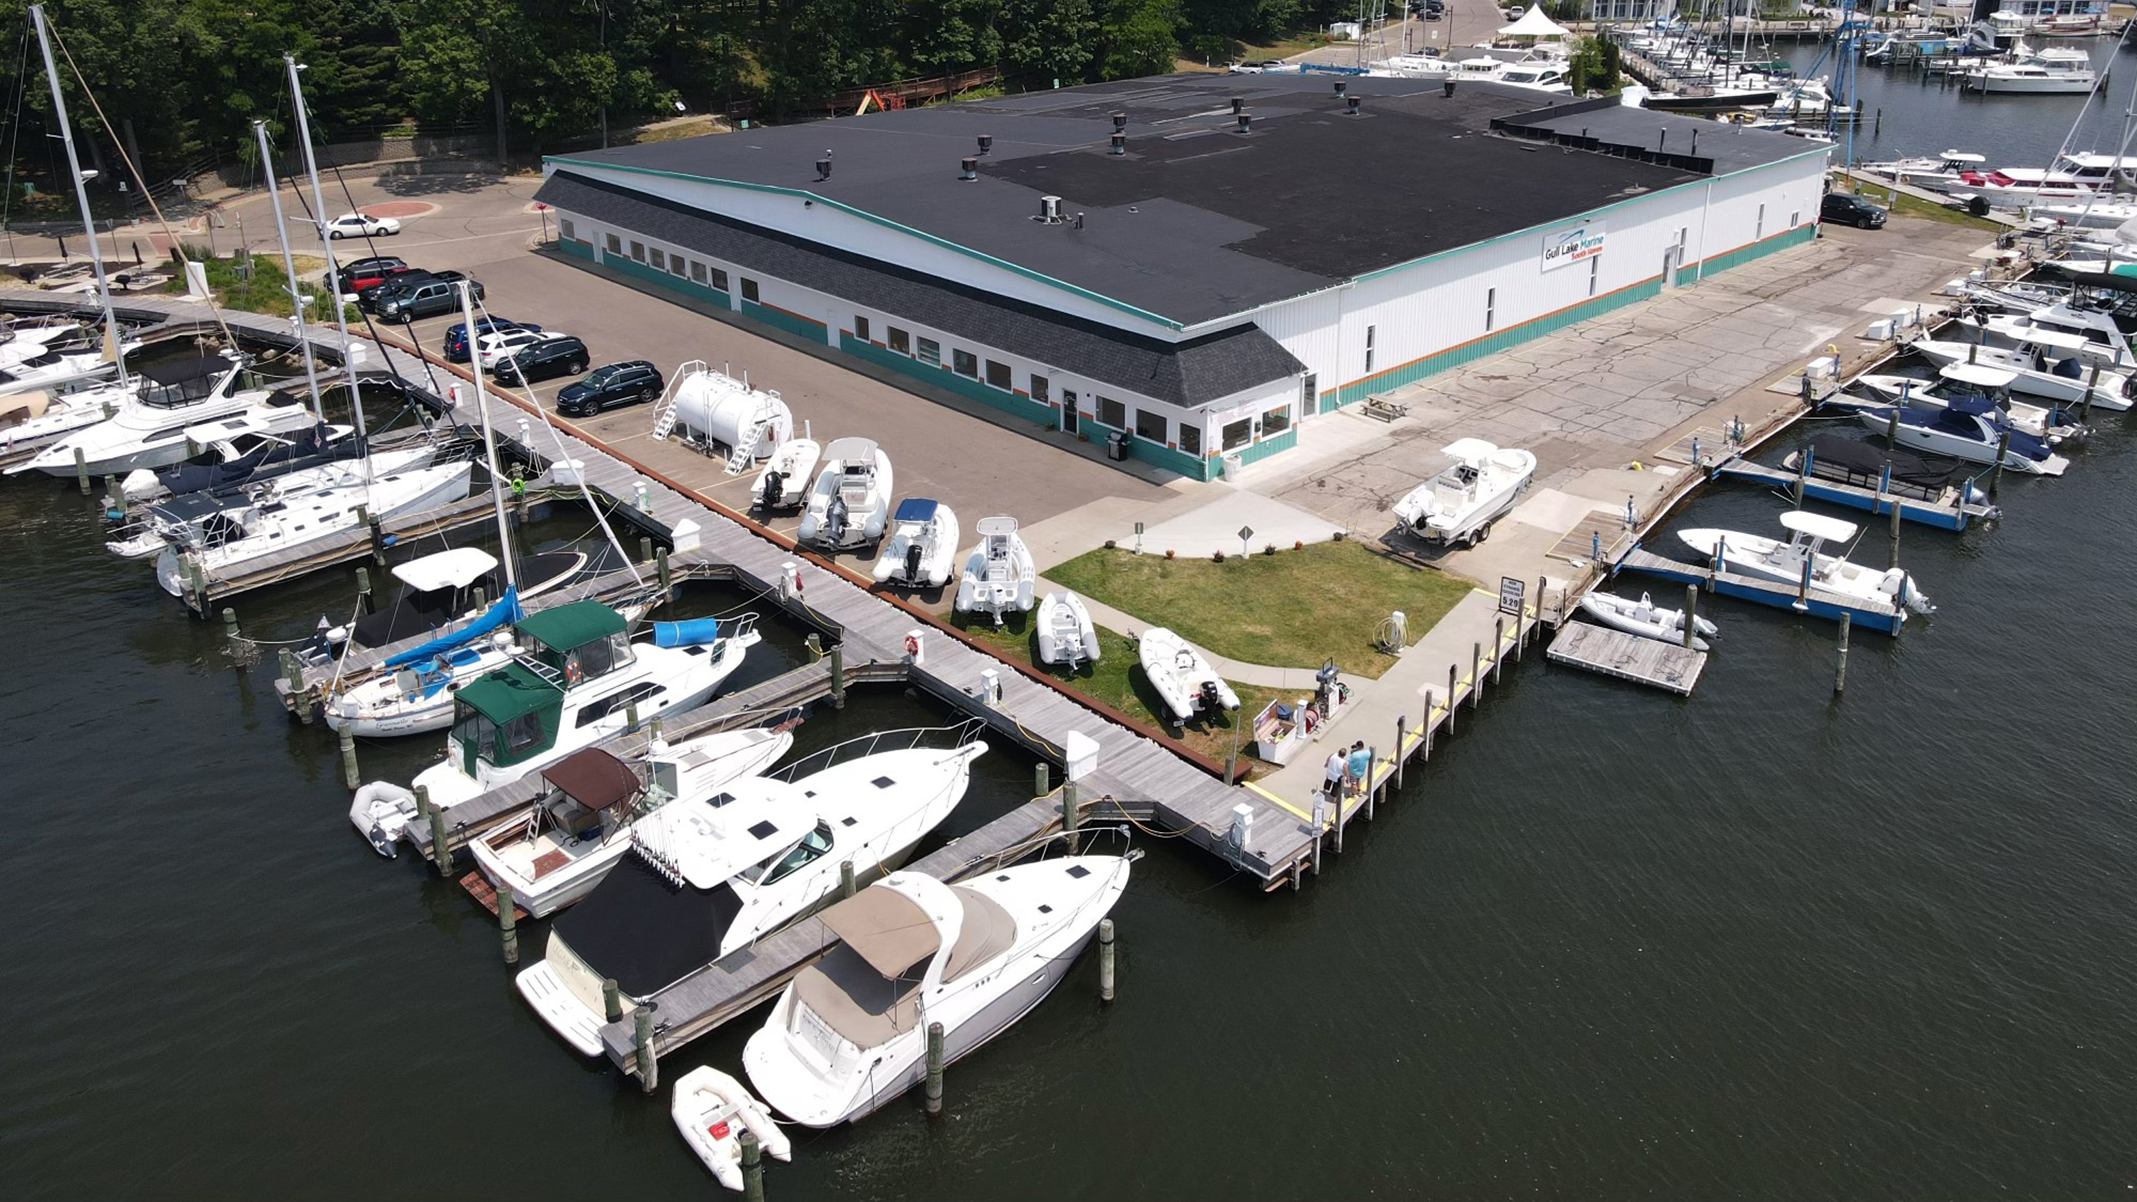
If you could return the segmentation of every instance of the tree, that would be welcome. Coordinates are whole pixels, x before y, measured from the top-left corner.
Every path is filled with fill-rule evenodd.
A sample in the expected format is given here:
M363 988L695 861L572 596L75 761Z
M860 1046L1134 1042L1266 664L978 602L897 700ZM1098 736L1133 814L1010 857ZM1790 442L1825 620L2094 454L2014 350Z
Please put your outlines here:
M1085 82L1094 60L1090 46L1097 40L1099 25L1089 0L1004 0L1001 19L1002 48L1001 65L1005 73L1034 87L1049 87L1057 80L1064 85Z
M1101 79L1120 79L1172 71L1178 46L1177 37L1181 21L1178 0L1107 0L1101 23L1099 66Z

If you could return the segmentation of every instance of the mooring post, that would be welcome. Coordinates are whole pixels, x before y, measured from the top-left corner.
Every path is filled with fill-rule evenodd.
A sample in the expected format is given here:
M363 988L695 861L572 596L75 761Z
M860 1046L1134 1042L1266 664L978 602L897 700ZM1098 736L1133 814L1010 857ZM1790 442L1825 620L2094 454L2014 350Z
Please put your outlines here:
M1074 779L1065 779L1061 791L1062 817L1062 829L1067 838L1068 845L1072 853L1076 847L1076 836L1079 824L1078 786Z
M361 565L354 568L361 611L367 614L373 611L373 593L371 577L367 566Z
M634 1030L633 1039L637 1070L643 1092L650 1095L657 1090L658 1080L657 1052L653 1042L653 1023L650 1005L640 1004L633 1010Z
M432 839L433 860L440 877L449 878L451 874L453 854L449 844L446 822L442 809L433 807L429 811L429 823Z
M1472 670L1470 675L1471 689L1468 700L1472 710L1476 709L1480 701L1481 688L1483 681L1480 670L1481 662L1481 644L1473 641L1472 648Z
M622 1014L620 987L614 978L603 978L602 985L605 1021L613 1023L620 1021Z
M1849 646L1851 619L1849 614L1844 611L1840 614L1836 673L1834 683L1834 692L1836 696L1844 692Z
M486 590L483 586L478 584L472 588L472 598L475 609L481 610L487 607L488 601Z
M1889 410L1886 435L1890 447L1897 447L1897 437L1901 405L1896 401Z
M840 868L840 898L852 898L857 890L857 884L854 866L851 860L841 861Z
M91 493L90 476L87 470L84 450L79 445L72 449L78 485L81 494L85 496Z
M2005 459L2007 458L2010 439L2010 426L2006 423L1999 432L1996 461L1993 467L1989 491L1992 498L1999 494L2001 477L2003 473Z
M1450 734L1455 731L1455 718L1459 700L1457 691L1458 665L1450 663L1446 711L1446 727Z
M654 560L653 541L650 536L642 536L639 543L641 554L641 562L649 562Z
M843 675L843 643L834 643L828 651L831 698L835 709L842 709L845 703L845 683Z
M1893 494L1889 521L1888 556L1888 570L1899 567L1899 555L1902 513L1898 496Z
M1517 665L1522 661L1526 633L1525 626L1527 615L1527 604L1518 605L1515 614L1515 635L1514 648Z
M1682 620L1683 626L1683 647L1687 650L1693 650L1697 623L1697 607L1698 589L1695 583L1687 583L1685 589L1686 602Z
M519 952L515 913L516 904L509 884L498 886L496 897L504 961L509 967L519 962Z
M1368 767L1364 784L1365 802L1365 817L1370 823L1375 816L1377 792L1382 779L1378 763L1377 748L1368 746Z
M655 560L657 575L664 599L673 602L675 595L668 548L660 548L656 553Z
M626 724L625 731L637 730L639 723L639 714L636 701L627 702L625 709Z
M1051 792L1049 765L1043 760L1034 764L1033 774L1034 780L1034 797L1045 797Z
M1395 770L1395 788L1399 793L1403 787L1405 765L1408 754L1406 742L1407 730L1407 713L1398 715L1396 723L1396 753L1394 758Z
M1434 703L1433 691L1428 688L1424 690L1424 699L1422 731L1422 762L1429 763L1431 752L1435 725L1432 718Z
M1327 826L1326 804L1325 796L1317 796L1313 809L1311 822L1313 834L1311 856L1312 871L1316 877L1320 874L1321 866L1322 839Z
M188 605L198 613L205 614L209 599L203 565L198 555L188 554L182 556L187 574L190 595Z
M374 516L367 519L366 524L369 534L375 562L382 566L386 563L386 543L379 518Z
M1098 935L1100 950L1100 999L1104 1004L1113 1001L1116 993L1116 939L1114 921L1109 918L1100 919Z
M743 1179L743 1190L745 1202L764 1202L763 1174L764 1170L760 1141L755 1133L745 1127L739 1134L740 1162Z
M2094 391L2097 387L2101 364L2095 359L2092 363L2086 390L2081 401L2080 416L2080 424L2089 422Z
M232 661L234 670L242 674L246 666L242 651L242 642L238 621L233 608L224 607L221 611L226 641L226 650Z
M1495 685L1500 681L1503 672L1504 650L1504 615L1495 615L1494 626L1494 669L1492 678Z
M278 650L278 659L281 673L291 710L296 710L300 705L299 691L302 683L301 673L297 666L295 654L287 647Z
M1343 851L1343 837L1347 814L1348 790L1347 785L1344 790L1340 790L1333 817L1333 832L1334 850L1339 856Z
M1807 555L1798 582L1798 597L1794 607L1800 611L1808 610L1807 595L1814 568L1815 557Z
M339 730L339 741L340 755L347 787L353 791L359 787L361 780L353 731L346 725Z
M930 1023L927 1029L927 1046L925 1076L925 1100L926 1112L930 1118L940 1116L943 1106L944 1084L944 1028L938 1020Z

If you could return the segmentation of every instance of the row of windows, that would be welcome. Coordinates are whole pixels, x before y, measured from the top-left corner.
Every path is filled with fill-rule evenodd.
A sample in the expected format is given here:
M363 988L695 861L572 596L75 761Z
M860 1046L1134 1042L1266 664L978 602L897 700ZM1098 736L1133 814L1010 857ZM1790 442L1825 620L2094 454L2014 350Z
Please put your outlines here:
M658 246L649 247L641 241L634 239L628 242L628 257L633 261L722 292L731 290L727 271L678 252L669 252ZM617 233L606 234L605 249L607 254L617 256L626 255L625 242ZM741 281L743 299L754 303L760 298L756 280L744 277ZM572 236L567 224L564 236Z

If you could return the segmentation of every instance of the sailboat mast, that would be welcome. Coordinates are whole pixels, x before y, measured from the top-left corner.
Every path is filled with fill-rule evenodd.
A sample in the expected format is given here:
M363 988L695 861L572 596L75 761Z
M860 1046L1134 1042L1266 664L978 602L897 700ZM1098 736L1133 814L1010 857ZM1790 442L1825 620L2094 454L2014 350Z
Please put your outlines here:
M500 542L499 560L503 567L508 588L516 587L516 570L503 498L500 487L501 477L489 413L480 355L477 351L478 336L470 282L463 280L457 285L470 356L469 363L482 432L491 492Z
M309 134L308 117L298 77L300 66L291 54L284 54L296 121L298 138L313 194L313 216L327 265L327 280L337 329L340 334L354 425L359 438L366 438L367 434L351 339L348 331L338 266L331 240L328 236L327 217L320 180ZM369 458L365 456L365 474L369 477Z
M321 423L325 421L313 348L308 337L304 313L304 299L296 284L296 275L279 197L279 183L274 171L271 149L264 122L256 120L253 124L259 151L263 177L266 181L293 308L294 321L314 415ZM338 306L338 295L333 301Z
M97 241L84 173L81 169L48 33L46 18L41 4L31 4L29 8L38 38L71 177L86 235L93 272L105 319L107 337L111 339L119 382L123 385L129 382L122 355L117 351L120 331L112 304L110 289Z

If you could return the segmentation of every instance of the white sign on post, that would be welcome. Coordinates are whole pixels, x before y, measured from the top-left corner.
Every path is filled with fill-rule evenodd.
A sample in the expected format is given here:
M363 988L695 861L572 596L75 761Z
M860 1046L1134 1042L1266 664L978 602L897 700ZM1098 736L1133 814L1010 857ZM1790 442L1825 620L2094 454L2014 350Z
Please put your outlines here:
M1523 611L1525 595L1525 581L1515 578L1502 576L1500 583L1499 610L1503 613L1519 615Z
M1603 251L1606 234L1606 223L1598 218L1574 226L1562 228L1545 234L1542 241L1541 270L1546 272L1596 257Z

